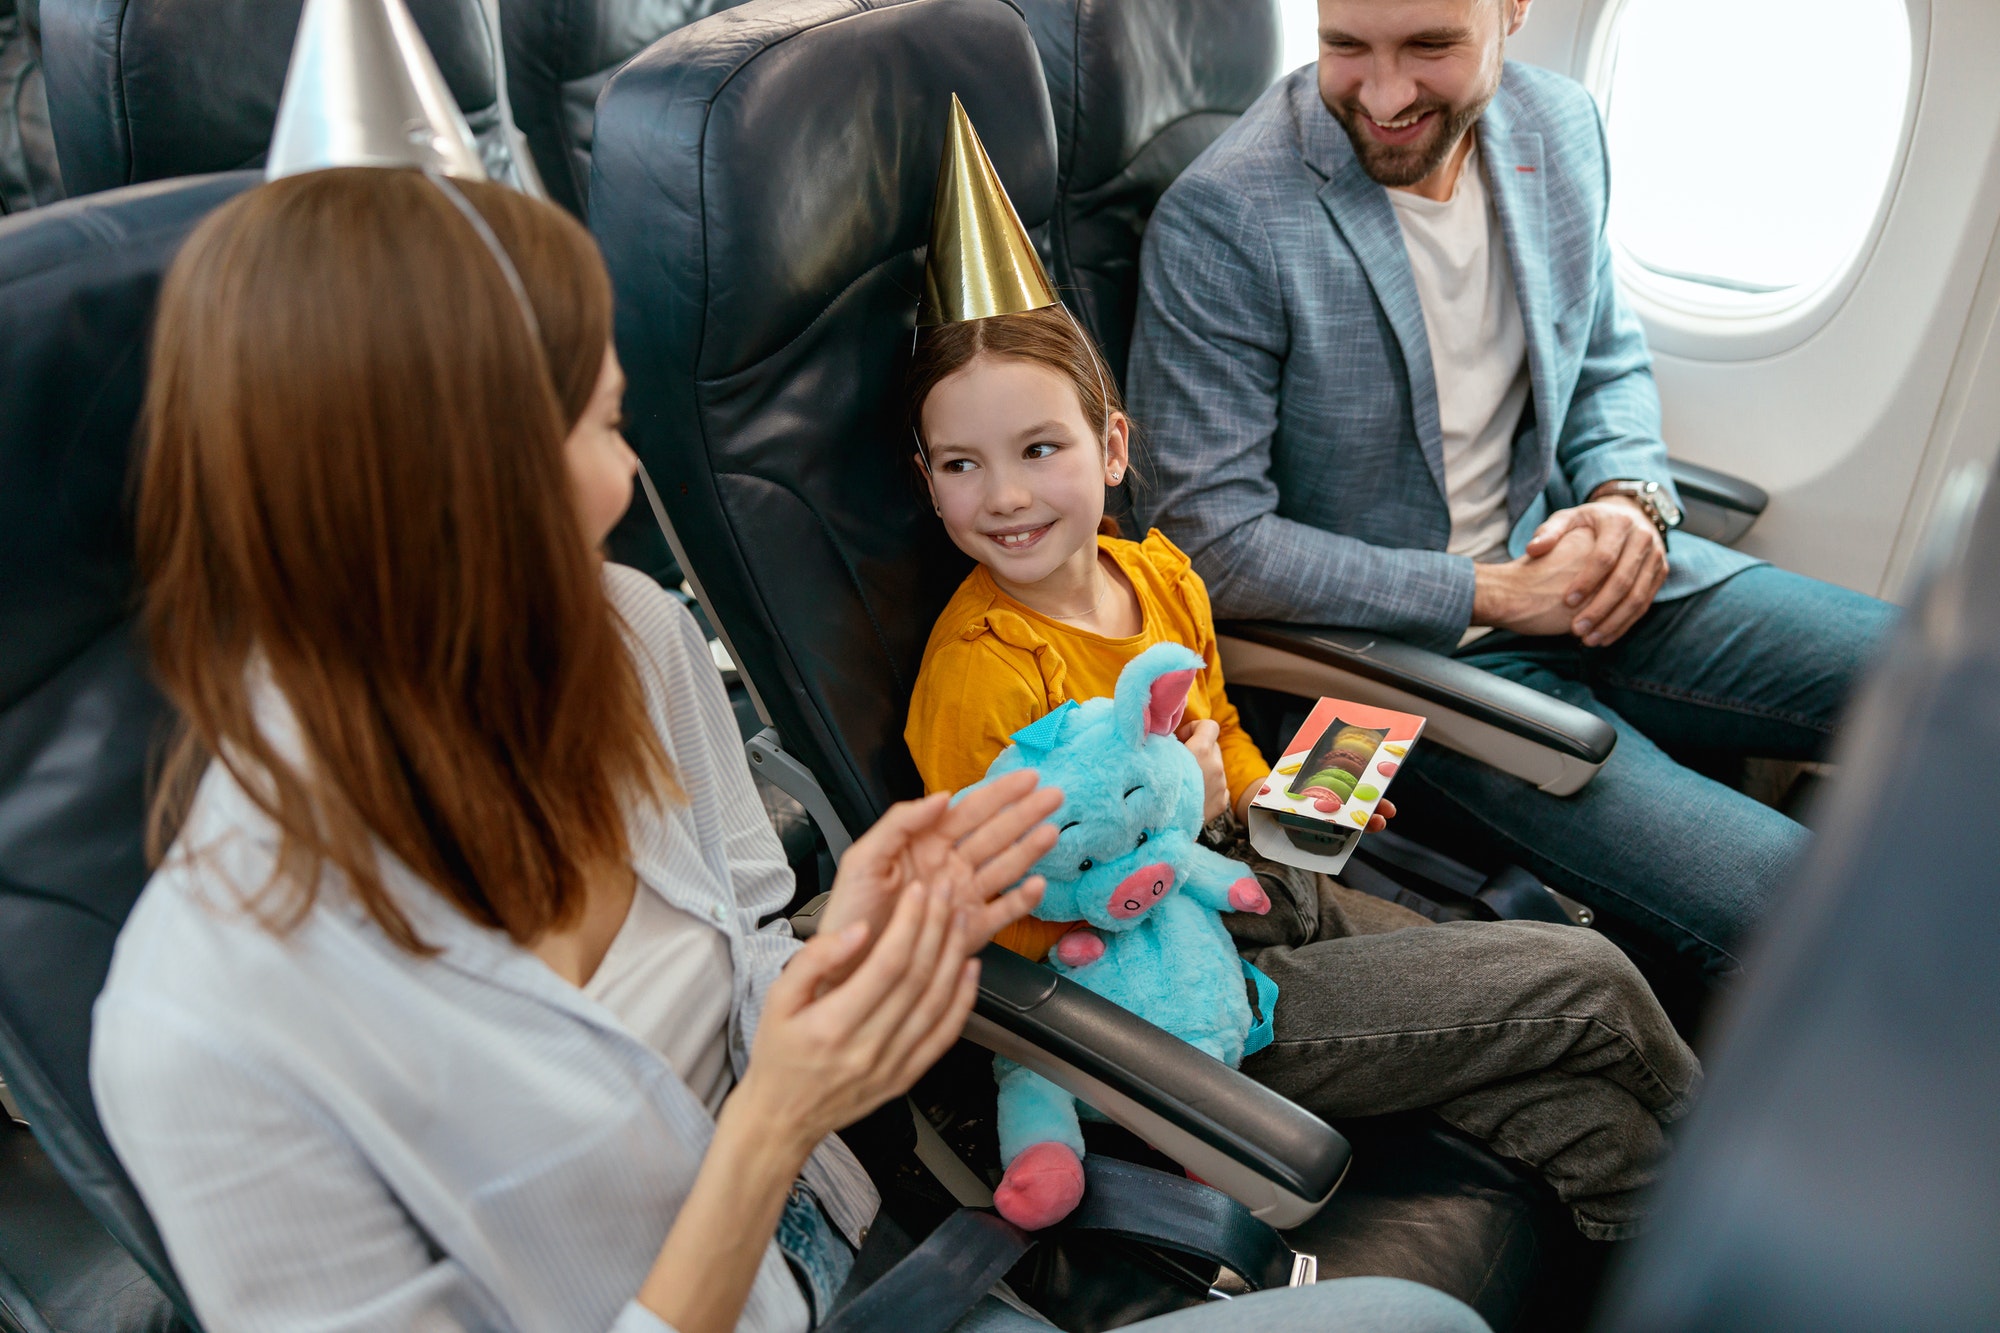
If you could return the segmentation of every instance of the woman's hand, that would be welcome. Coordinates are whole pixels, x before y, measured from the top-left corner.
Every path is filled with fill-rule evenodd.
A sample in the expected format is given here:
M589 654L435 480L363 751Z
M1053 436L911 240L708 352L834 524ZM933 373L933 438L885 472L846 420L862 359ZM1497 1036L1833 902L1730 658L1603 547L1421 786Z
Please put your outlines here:
M879 941L862 956L870 934L868 923L855 920L835 933L818 933L786 966L768 992L744 1079L728 1104L756 1120L776 1151L786 1150L801 1163L822 1138L904 1092L959 1037L974 1000L979 964L965 956L966 913L946 886L911 883L903 887Z
M639 1303L683 1333L728 1333L736 1327L792 1182L822 1138L904 1092L957 1039L972 1008L979 966L951 944L954 918L962 915L945 889L906 884L876 947L860 958L871 932L860 920L809 941L770 985L743 1080L724 1103L696 1180L638 1294Z
M1058 789L1040 786L1033 771L1022 770L980 788L953 805L945 793L895 805L844 854L820 926L821 933L837 933L860 921L879 937L907 887L919 881L942 890L964 914L964 937L957 942L963 953L973 952L1001 929L1031 912L1041 899L1042 878L1021 878L1056 842L1056 830L1047 821L1064 799Z
M1204 795L1202 820L1205 824L1229 808L1227 779L1219 743L1219 725L1210 718L1182 723L1175 734L1194 756L1201 770L1204 786Z

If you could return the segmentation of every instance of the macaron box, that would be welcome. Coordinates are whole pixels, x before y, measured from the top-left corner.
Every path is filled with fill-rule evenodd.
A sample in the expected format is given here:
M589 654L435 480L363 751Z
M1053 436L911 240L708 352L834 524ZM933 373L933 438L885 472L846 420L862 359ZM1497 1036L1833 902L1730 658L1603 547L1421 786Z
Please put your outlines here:
M1376 807L1426 724L1421 716L1329 698L1320 699L1251 803L1249 833L1255 850L1274 860L1332 874L1344 867Z

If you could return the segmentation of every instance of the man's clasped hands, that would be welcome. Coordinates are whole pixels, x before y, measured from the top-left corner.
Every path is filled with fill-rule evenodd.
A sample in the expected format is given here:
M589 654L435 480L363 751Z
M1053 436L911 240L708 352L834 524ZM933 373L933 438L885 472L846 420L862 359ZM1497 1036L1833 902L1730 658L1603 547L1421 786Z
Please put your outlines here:
M1519 559L1476 566L1472 624L1537 636L1573 635L1588 647L1605 647L1622 637L1648 608L1669 571L1664 540L1637 501L1615 494L1552 514L1536 531Z

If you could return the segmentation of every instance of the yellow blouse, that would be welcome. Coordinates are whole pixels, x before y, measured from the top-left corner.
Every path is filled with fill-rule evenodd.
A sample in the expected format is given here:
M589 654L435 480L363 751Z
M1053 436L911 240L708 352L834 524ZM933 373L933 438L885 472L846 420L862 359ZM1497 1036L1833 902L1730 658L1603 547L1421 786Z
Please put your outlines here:
M1100 536L1099 548L1113 559L1138 594L1142 627L1136 635L1111 639L1039 614L1001 591L983 566L973 570L940 615L927 644L909 710L905 738L928 792L956 791L980 779L1014 733L1069 700L1112 695L1119 672L1133 657L1156 643L1174 641L1196 650L1208 663L1192 683L1184 718L1216 720L1232 806L1247 788L1268 776L1269 767L1226 698L1206 589L1184 554L1155 529L1141 542ZM1029 919L1002 933L998 942L1037 960L1069 926Z

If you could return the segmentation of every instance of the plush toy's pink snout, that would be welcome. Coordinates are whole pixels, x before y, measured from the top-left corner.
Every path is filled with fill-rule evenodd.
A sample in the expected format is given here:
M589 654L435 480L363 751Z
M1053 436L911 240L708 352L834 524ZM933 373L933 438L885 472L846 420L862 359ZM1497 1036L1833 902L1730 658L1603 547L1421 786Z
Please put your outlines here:
M1156 863L1137 870L1118 885L1111 895L1108 908L1112 918L1123 920L1139 916L1162 898L1175 882L1175 871L1166 863Z

